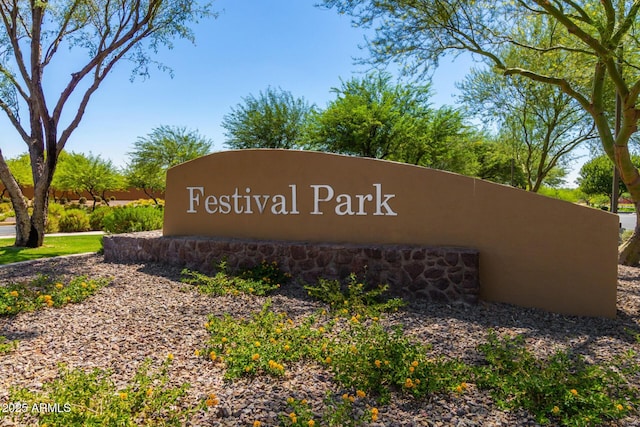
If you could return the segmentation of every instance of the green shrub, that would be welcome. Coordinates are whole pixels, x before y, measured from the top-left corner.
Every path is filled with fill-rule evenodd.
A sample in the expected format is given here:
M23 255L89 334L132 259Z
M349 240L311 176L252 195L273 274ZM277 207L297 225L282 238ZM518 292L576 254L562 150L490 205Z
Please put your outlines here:
M60 218L59 223L59 227L61 232L82 232L90 230L89 216L85 210L79 209L71 209L65 211Z
M11 352L17 349L19 344L18 340L14 340L8 341L6 337L4 336L0 336L0 355Z
M57 233L60 231L59 224L59 217L54 215L48 214L45 229L45 233L48 234L53 233Z
M151 199L139 199L134 201L133 201L128 205L131 206L164 206L164 200L160 199L158 199L158 203L157 204Z
M553 421L565 426L592 426L601 425L607 421L623 418L634 411L639 402L639 392L625 375L625 371L637 374L639 368L633 352L620 356L609 364L598 365L590 364L581 356L571 354L565 351L558 351L546 359L537 358L527 349L522 336L510 337L499 337L491 330L486 344L481 345L479 349L485 358L486 364L477 368L475 382L480 389L488 389L496 403L502 409L522 408L532 412L540 423L547 424Z
M89 214L90 230L103 230L103 220L106 215L111 212L112 208L105 206L100 206L93 211Z
M111 210L103 219L103 229L108 232L113 233L125 233L154 230L161 229L163 222L163 210L153 206L138 207L134 206L123 206Z
M271 301L267 299L261 311L253 314L251 319L238 321L228 314L221 318L210 315L205 326L211 335L203 350L198 350L197 354L215 363L225 364L226 369L224 378L231 379L247 376L263 375L282 376L291 364L305 358L310 358L319 353L326 329L316 325L316 319L312 316L305 319L303 323L297 324L284 313L274 313L271 309Z
M206 409L208 403L203 400L191 407L182 404L190 384L186 383L176 387L170 383L169 369L173 356L169 355L159 368L152 369L150 360L146 360L140 367L131 381L123 386L117 386L115 381L111 378L111 372L98 369L88 372L77 369L71 370L62 365L59 378L44 384L41 391L32 391L26 388L10 390L10 401L22 405L23 410L7 415L22 422L21 425L74 426L132 426L136 425L155 426L185 426L195 413ZM44 411L30 409L46 403L59 405L58 410Z
M110 282L106 279L89 280L84 276L75 277L65 284L63 280L42 275L31 281L24 283L10 283L5 286L0 286L0 315L13 315L21 312L32 311L46 307L61 307L69 303L76 303L88 298Z
M9 203L5 202L1 202L0 205L0 214L8 213L12 211L13 209L12 205L9 201Z
M229 274L227 271L226 262L222 261L218 266L219 271L214 276L210 276L197 272L185 269L181 272L182 276L182 282L196 286L199 291L204 294L215 295L237 294L240 292L262 296L270 294L288 280L288 276L280 271L276 263L263 263L251 269L244 270L236 275Z
M388 312L395 311L404 305L404 300L397 298L386 298L386 294L388 290L388 285L380 285L376 288L370 289L363 283L358 281L355 274L351 274L345 288L338 280L328 280L320 278L316 286L306 285L304 287L307 291L309 295L330 305L335 315L342 316L363 315L371 317L376 316L383 312Z
M49 203L48 208L48 214L52 216L61 217L65 211L65 207L62 205L58 203Z

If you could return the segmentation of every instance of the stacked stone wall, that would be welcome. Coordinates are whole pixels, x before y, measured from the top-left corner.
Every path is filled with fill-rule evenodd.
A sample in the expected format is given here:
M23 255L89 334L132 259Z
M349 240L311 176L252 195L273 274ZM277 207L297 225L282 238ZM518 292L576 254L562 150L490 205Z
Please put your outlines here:
M392 294L407 299L415 299L438 302L473 304L477 303L479 294L479 252L473 249L454 247L428 247L408 245L365 245L272 241L257 241L202 237L163 237L159 231L104 236L104 255L107 262L162 262L208 273L212 273L221 260L225 260L231 272L255 266L264 261L277 262L282 270L308 283L313 283L319 278L346 280L353 272L360 279L370 284L387 283Z

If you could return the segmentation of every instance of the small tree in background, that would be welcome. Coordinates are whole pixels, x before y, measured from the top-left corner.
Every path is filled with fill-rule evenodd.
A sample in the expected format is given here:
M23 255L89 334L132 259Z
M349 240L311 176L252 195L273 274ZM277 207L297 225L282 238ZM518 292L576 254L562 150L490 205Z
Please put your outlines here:
M554 86L546 85L517 76L504 77L491 70L473 70L458 87L462 90L462 100L473 115L484 122L494 123L499 126L499 140L511 151L513 159L526 175L526 189L536 193L544 184L557 177L558 171L563 169L572 159L572 151L585 142L595 139L597 135L593 121L587 112L573 99Z
M235 149L262 148L289 149L301 148L304 130L309 116L315 109L302 98L295 98L290 92L269 87L265 92L260 92L257 97L250 95L223 117L222 126L226 131L226 146Z
M160 126L145 137L138 138L134 144L134 150L129 154L130 160L125 173L128 184L132 187L142 189L146 195L153 199L156 204L158 203L154 193L164 191L166 184L166 172L169 168L210 153L212 141L193 130L188 130L184 127Z
M124 188L124 178L110 160L104 160L98 156L86 155L79 153L69 153L60 164L54 177L52 184L54 188L64 191L73 191L79 194L86 192L92 197L93 201L92 210L94 210L97 202L100 197L108 205L107 191L119 190Z
M605 195L611 200L612 194L613 170L610 160L604 155L600 155L586 162L581 168L579 172L579 176L577 180L581 191L588 196ZM632 162L636 165L640 165L640 156L636 155L631 155ZM621 192L628 191L621 179L619 183Z

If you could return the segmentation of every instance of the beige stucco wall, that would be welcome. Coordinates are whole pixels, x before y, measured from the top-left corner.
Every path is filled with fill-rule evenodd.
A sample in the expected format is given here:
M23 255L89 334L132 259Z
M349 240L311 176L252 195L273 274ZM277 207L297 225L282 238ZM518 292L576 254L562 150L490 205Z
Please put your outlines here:
M215 153L177 166L168 171L164 231L165 236L195 235L278 240L367 243L396 243L426 245L466 246L480 250L481 298L570 314L615 317L616 307L618 219L616 215L548 198L509 187L442 171L391 162L313 152L278 150L245 150ZM329 185L335 196L329 201L314 200L314 188L318 199L326 199ZM352 215L337 215L336 200L341 204L337 213L346 213L350 199ZM247 208L245 196L249 196L251 213L233 213ZM265 206L261 214L254 195Z

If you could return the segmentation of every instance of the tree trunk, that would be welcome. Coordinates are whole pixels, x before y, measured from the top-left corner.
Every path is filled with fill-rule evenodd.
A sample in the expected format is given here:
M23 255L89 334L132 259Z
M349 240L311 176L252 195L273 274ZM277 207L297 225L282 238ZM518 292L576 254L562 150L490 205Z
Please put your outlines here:
M618 253L619 257L619 263L625 265L631 265L629 266L637 265L640 261L640 202L635 201L636 226L632 235L627 241L620 245Z

